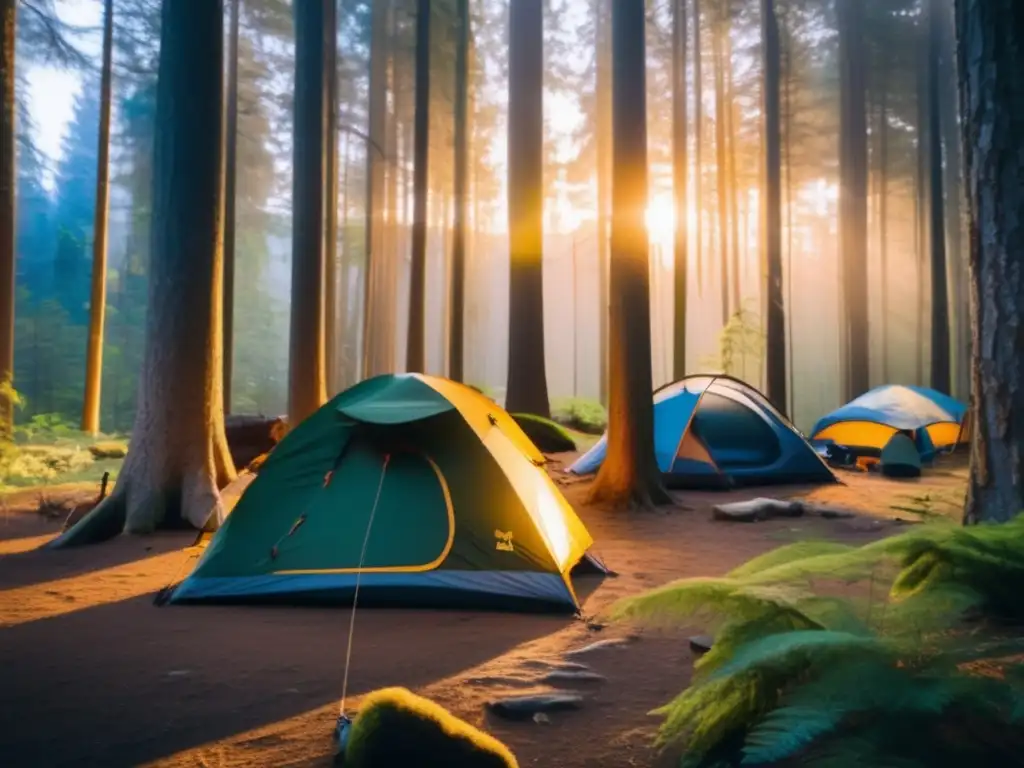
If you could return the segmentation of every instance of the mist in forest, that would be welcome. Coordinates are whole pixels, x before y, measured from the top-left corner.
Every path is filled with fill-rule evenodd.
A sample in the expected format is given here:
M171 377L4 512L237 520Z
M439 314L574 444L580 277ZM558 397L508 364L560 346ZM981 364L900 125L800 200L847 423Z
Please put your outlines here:
M843 285L840 250L841 76L843 56L863 55L868 189L867 306L870 383L929 383L932 239L929 207L937 191L942 196L954 395L966 400L966 277L951 10L938 43L926 33L920 0L866 0L859 51L843 50L834 0L776 0L781 42L783 291L787 324L789 412L801 429L844 401ZM84 388L99 115L100 0L55 2L57 13L95 20L73 29L84 60L59 63L40 55L37 27L19 25L16 385L26 400L19 421L47 415L77 422ZM765 386L765 266L760 228L763 171L761 29L758 3L737 0L689 1L686 42L688 239L687 372L725 372ZM329 314L337 347L327 376L330 395L368 374L364 322L384 353L371 366L401 371L405 364L412 217L416 2L340 0L338 32L338 235L330 254L337 295ZM549 0L545 5L544 329L550 398L602 399L600 266L607 236L611 122L607 1ZM235 276L232 412L275 414L286 412L290 294L294 30L287 0L241 0L239 28ZM148 282L150 187L160 13L157 0L117 0L115 19L109 253L101 422L106 433L130 429L142 359ZM472 0L469 67L469 157L464 379L500 399L508 377L509 258L506 146L519 117L508 110L508 1ZM454 204L455 0L433 0L431 29L426 292L426 372L446 376ZM647 3L649 194L648 198L654 386L672 381L674 237L672 80L674 63L673 2ZM41 93L32 91L32 71L57 67L73 70L81 81L59 151L54 157L38 146ZM380 220L379 233L368 240L381 268L370 309L365 307L368 222ZM932 56L944 75L929 93L927 71ZM941 184L928 155L939 141ZM941 115L939 136L928 131L934 109Z

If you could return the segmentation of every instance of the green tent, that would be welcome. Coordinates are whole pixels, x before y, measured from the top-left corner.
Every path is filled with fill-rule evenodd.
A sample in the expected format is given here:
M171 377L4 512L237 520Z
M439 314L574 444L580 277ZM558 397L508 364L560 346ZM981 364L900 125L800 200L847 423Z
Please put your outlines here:
M288 434L274 450L205 549L192 574L172 591L170 602L273 600L351 603L358 579L360 603L436 606L579 609L569 575L577 566L604 573L603 565L585 553L593 539L541 466L544 458L507 413L473 389L451 381L418 374L377 376L343 392Z
M889 440L881 452L879 462L881 473L887 477L900 478L907 478L920 477L922 470L922 461L920 451L912 438L904 432L897 432Z

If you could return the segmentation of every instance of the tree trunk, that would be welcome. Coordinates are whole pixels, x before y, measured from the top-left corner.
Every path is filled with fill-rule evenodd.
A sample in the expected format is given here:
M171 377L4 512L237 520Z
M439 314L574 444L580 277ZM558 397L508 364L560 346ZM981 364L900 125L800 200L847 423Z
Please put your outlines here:
M1024 172L1019 133L1024 103L1024 6L1015 0L957 0L957 47L969 229L971 274L972 358L973 388L971 400L972 434L972 460L964 522L1008 521L1024 509L1024 430L1020 425L1024 410L1024 359L1021 355L1021 314L1024 309L1024 221L1021 216Z
M99 433L106 296L109 191L109 159L112 71L113 0L105 0L102 52L100 111L98 138L96 193L94 212L93 256L89 316L89 330L86 363L85 386L81 427L83 432L94 435Z
M880 323L882 347L881 376L884 383L889 381L888 365L889 349L889 276L888 253L888 168L889 116L888 103L890 70L888 50L883 46L880 68L879 88L878 165L877 169L879 202L878 209L879 254L881 279L881 300Z
M728 194L726 131L727 121L726 114L724 69L727 65L724 60L723 43L725 32L725 21L722 0L715 0L718 4L713 11L714 19L712 27L712 56L714 75L715 117L716 179L719 259L721 281L720 286L720 296L723 327L727 325L732 311L738 311L737 307L730 308L729 277Z
M695 255L696 277L698 296L702 295L704 285L703 244L703 217L705 209L703 194L703 145L704 125L701 30L701 0L693 0L693 14L694 38L693 42L694 116L695 131L694 150L695 169L694 174L694 197L696 206L695 227Z
M15 61L17 0L0 0L0 106L0 438L9 439L13 431L15 396L13 388L14 360L15 252L16 222L15 215L16 191L16 92Z
M610 243L609 230L611 187L611 42L610 30L611 22L611 0L595 0L596 50L596 71L595 96L596 110L595 129L596 133L597 225L598 315L599 400L605 406L608 402L609 368L608 350L609 294L609 259Z
M510 266L508 377L505 408L514 413L528 413L546 417L550 414L545 365L543 282L543 0L511 0L509 17L508 207Z
M430 59L430 0L417 0L416 23L415 87L413 211L406 369L410 372L425 372L425 286L427 222L427 170L429 143Z
M763 108L765 151L765 166L764 219L766 228L764 242L767 271L766 396L780 410L785 412L788 405L786 363L786 323L782 281L781 230L781 167L780 50L779 31L773 0L761 0L763 71Z
M727 150L727 164L728 218L730 229L731 251L731 294L734 311L742 311L742 284L738 196L739 192L736 164L736 106L734 98L733 71L733 58L731 32L731 10L726 0L723 37L724 55L723 59L725 83L725 108L724 112Z
M939 81L945 85L942 99L942 138L945 154L945 173L947 252L952 277L951 302L955 308L954 341L956 368L954 391L956 397L966 401L970 395L970 329L966 284L969 279L962 244L964 227L963 218L963 182L958 99L955 56L956 40L953 3L946 3L942 11L943 38Z
M465 315L467 186L468 176L468 67L470 20L468 0L457 0L458 34L456 47L455 74L456 81L454 123L454 216L453 225L450 300L448 374L451 379L461 382L465 380L464 363Z
M648 232L645 219L648 187L645 69L645 6L632 0L612 0L612 103L613 125L612 244L610 270L610 394L606 457L591 488L590 501L610 503L615 506L644 507L672 502L662 485L654 450Z
M869 389L869 347L867 311L867 197L868 175L864 46L863 35L863 8L860 0L837 0L839 36L840 88L841 115L840 122L840 238L847 359L845 400L851 400Z
M223 0L191 5L165 0L162 10L154 144L150 283L144 362L140 382L138 406L128 455L113 493L51 546L72 546L110 537L120 530L142 534L179 520L198 527L219 525L223 517L218 489L235 477L224 431L221 354L223 155L223 77L209 77L224 70Z
M223 331L223 390L224 410L227 415L231 412L234 352L234 294L235 290L237 198L236 190L237 174L238 94L239 21L241 0L230 0L227 65L225 139L225 169L223 257Z
M387 106L388 100L388 61L389 55L388 26L391 0L384 0L371 5L371 34L369 83L368 132L371 141L367 144L365 245L366 259L363 308L363 343L362 370L364 378L384 373L381 358L381 348L386 329L378 326L383 320L382 308L386 305L382 292L385 251L384 245L385 213L385 189L386 159L379 149L387 142L384 136L388 126Z
M928 40L925 25L920 25L915 62L917 93L916 126L917 134L915 180L915 225L917 272L916 311L915 380L920 385L925 385L924 366L924 299L926 291L926 256L928 252L929 233L928 220L927 150L929 139L927 125L928 114L927 101L927 74Z
M325 191L324 218L324 376L327 392L332 395L341 389L342 376L341 365L343 360L348 368L356 369L356 361L342 354L342 347L348 347L351 337L346 326L341 323L338 310L339 277L338 256L339 163L338 158L339 124L338 75L338 45L337 0L324 0L324 43L323 68L325 104L324 155Z
M784 101L782 112L784 122L783 139L785 182L786 220L786 308L793 313L793 290L795 270L794 245L794 190L792 166L792 156L793 112L792 103L793 75L793 45L791 16L792 10L792 0L784 0L784 12L782 18L785 33L779 37L785 41L782 63L784 73L782 97ZM795 351L793 343L793 330L795 318L791 314L787 317L786 345L788 357L787 391L789 399L787 413L792 417L794 413L795 394L794 389ZM776 14L776 25L778 28L778 18Z
M386 242L378 250L377 267L381 277L375 290L375 297L381 308L375 312L375 340L372 351L375 361L372 368L363 375L384 373L396 370L396 329L399 246L401 238L401 226L398 220L399 200L398 194L399 190L398 98L395 49L399 33L398 12L394 4L388 1L389 14L386 43L387 49L387 86L391 96L391 111L386 113L384 131L384 154L381 159L385 165L385 197L384 208L387 224L383 231Z
M942 23L937 0L929 0L927 11L929 32L928 81L929 101L928 109L929 135L933 138L929 146L931 270L932 299L931 304L931 367L930 384L932 388L947 394L951 392L950 335L945 243L945 234L941 126L941 107L939 97L939 61L942 38Z
M293 173L293 207L291 313L289 357L289 423L295 427L319 408L326 398L324 327L324 270L325 126L324 38L325 2L312 1L294 4L295 50Z
M677 382L686 376L688 281L688 260L687 256L688 238L688 210L687 177L688 172L687 141L688 116L687 103L687 19L686 0L675 0L672 5L673 17L673 56L672 61L673 85L673 189L675 196L673 357L672 379Z

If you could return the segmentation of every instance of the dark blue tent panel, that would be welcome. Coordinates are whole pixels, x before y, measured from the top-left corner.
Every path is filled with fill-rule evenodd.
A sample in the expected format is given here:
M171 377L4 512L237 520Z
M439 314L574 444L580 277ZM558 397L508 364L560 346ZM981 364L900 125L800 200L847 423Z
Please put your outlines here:
M755 389L731 376L692 376L657 390L654 395L655 449L656 459L667 483L674 487L701 487L816 482L834 482L836 478L799 432ZM567 471L579 475L595 473L605 458L607 444L605 435L592 449L577 460Z

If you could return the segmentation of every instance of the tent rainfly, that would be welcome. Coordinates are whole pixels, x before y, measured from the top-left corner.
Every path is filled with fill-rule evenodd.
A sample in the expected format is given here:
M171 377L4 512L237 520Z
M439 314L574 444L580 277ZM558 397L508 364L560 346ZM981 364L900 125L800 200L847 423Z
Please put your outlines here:
M795 427L758 391L740 380L724 375L694 375L661 388L654 393L655 452L658 465L668 486L686 488L751 486L795 483L832 483L836 477ZM581 475L596 472L605 458L607 439L605 435L592 449L577 460L567 471Z
M265 600L351 604L358 580L359 603L407 606L577 610L579 605L570 576L574 572L607 573L600 561L587 553L592 537L541 466L545 459L506 412L474 389L445 379L418 374L377 376L341 393L287 435L274 450L204 550L193 572L170 593L170 603Z

